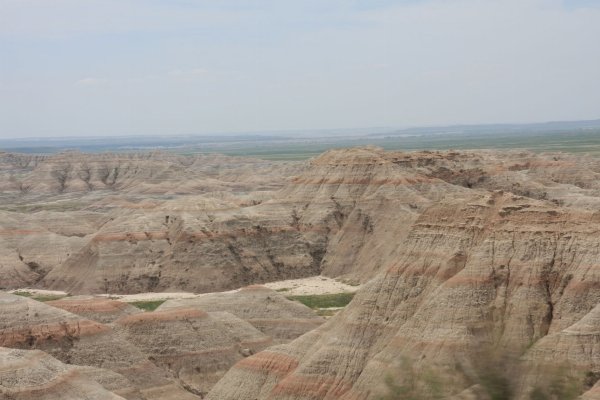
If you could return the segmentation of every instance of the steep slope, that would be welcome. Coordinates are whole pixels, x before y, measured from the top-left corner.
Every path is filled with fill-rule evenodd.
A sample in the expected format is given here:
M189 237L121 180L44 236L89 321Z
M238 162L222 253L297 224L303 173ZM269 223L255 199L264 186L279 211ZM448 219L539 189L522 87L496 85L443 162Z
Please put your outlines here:
M213 399L372 399L410 383L410 376L425 377L414 384L426 395L441 385L442 394L456 398L485 398L490 380L499 381L519 399L557 389L566 378L562 368L572 371L568 377L588 399L597 395L600 370L597 357L599 283L600 161L591 157L511 151L386 152L372 147L327 152L305 164L285 164L210 156L179 156L168 154L82 156L73 152L46 158L1 154L0 171L7 189L0 197L11 200L4 205L0 253L1 287L32 285L84 293L183 290L205 292L238 288L249 284L320 274L365 282L372 278L348 307L326 323L291 306L282 296L253 287L231 294L211 294L190 300L166 302L157 314L122 314L109 303L75 307L67 301L56 304L83 316L6 299L7 324L1 328L0 339L9 346L44 349L62 361L93 367L105 384L121 382L108 390L128 398L156 398L206 392L233 362L239 361L207 396ZM92 187L71 172L85 170L83 163L90 165ZM64 188L57 188L59 173L64 164L71 164ZM294 341L245 357L267 346L267 335L275 343L284 343L305 333Z
M560 207L595 210L600 206L600 162L592 158L560 154L540 155L522 151L394 152L368 147L364 148L329 151L305 164L281 163L213 155L181 156L168 153L83 155L75 153L23 160L5 155L4 174L8 176L12 168L24 175L41 194L5 192L1 196L24 200L27 205L7 205L0 237L0 270L6 278L0 282L0 287L13 288L31 286L64 290L74 293L130 293L150 291L181 290L200 292L232 289L251 284L321 274L364 282L373 277L398 255L397 243L405 240L413 223L426 208L445 198L465 196L473 190L502 190L534 199L550 201ZM82 179L70 174L70 183L62 194L51 189L54 170L65 163L79 171L85 162L91 169L93 189L80 189ZM106 164L113 175L118 171L114 185L106 186L99 177Z
M0 398L16 400L123 400L123 398L109 391L93 380L86 377L79 368L64 364L39 350L27 351L0 347Z
M320 256L323 252L323 235L311 236L292 226L289 213L272 212L264 208L251 207L222 212L190 211L183 212L146 210L134 213L123 213L102 227L85 246L47 274L39 285L45 287L66 290L72 293L132 293L149 291L184 290L194 292L209 292L235 288L252 283L316 275L320 270Z
M143 311L127 303L106 298L102 298L90 296L76 296L72 297L66 297L58 300L48 301L44 304L64 310L82 317L88 319L106 324L111 323L122 317L135 314L139 314Z
M61 264L73 254L83 248L89 239L85 236L95 233L101 224L100 218L97 214L76 212L67 214L51 212L43 212L31 215L14 212L0 211L0 273L3 277L0 281L0 288L5 289L31 286L42 280L49 271L54 267Z
M365 287L345 310L322 326L287 345L272 348L240 362L218 383L207 398L216 399L370 399L386 393L385 376L400 383L406 375L402 361L408 358L419 371L433 370L444 381L443 390L446 395L457 394L481 380L483 367L478 363L485 355L497 351L516 357L527 351L535 360L537 348L558 333L581 320L580 325L597 327L597 320L587 315L600 301L600 277L595 270L600 252L597 242L600 221L593 212L558 208L551 204L500 192L489 194L475 192L463 198L441 201L425 210L414 223L405 239L397 243L397 255L376 278ZM598 367L594 358L576 357L569 349L581 344L574 340L566 349L566 353L578 359L581 368L596 372ZM527 398L533 386L518 382L520 398ZM569 358L556 351L556 358L569 362Z
M291 301L274 291L261 286L249 286L234 292L211 293L190 299L167 300L157 310L170 310L188 307L213 312L225 312L230 313L246 321L259 330L272 338L277 342L287 342L313 329L322 324L324 320L307 307L297 302Z
M109 391L130 400L148 400L191 399L201 397L238 361L262 350L276 342L288 341L319 325L323 320L310 309L290 301L270 290L249 288L235 293L208 295L207 307L215 311L205 312L196 304L173 304L154 312L142 312L128 304L105 298L75 297L43 303L24 297L0 292L0 346L21 349L40 349L66 364L79 366L79 374L99 383ZM246 317L246 321L222 309L230 309ZM228 305L217 306L218 299L228 299ZM290 316L299 310L301 315ZM239 312L243 304L247 309ZM263 333L252 324L262 328Z
M116 331L127 340L133 343L157 365L171 372L185 389L197 395L204 395L220 377L237 361L243 358L245 351L248 355L266 348L272 340L258 331L249 324L225 313L212 314L192 309L176 309L178 310L160 311L127 316L116 321Z
M298 163L279 163L249 158L224 156L217 154L184 156L169 152L156 151L144 153L100 153L86 154L75 151L68 151L53 155L43 156L20 154L0 153L0 187L1 191L25 194L54 194L110 190L122 192L151 194L203 192L234 189L238 190L253 189L269 190L281 186L281 176L288 176L298 170Z
M322 274L333 277L344 275L362 280L370 278L385 265L387 260L394 257L397 242L403 240L413 222L428 205L443 198L460 194L465 189L427 175L414 168L404 166L396 159L403 154L386 152L376 147L360 148L329 151L313 160L309 169L294 179L280 193L278 197L292 203L300 224L308 226L319 226L325 224L329 241L322 264Z
M129 309L127 304L118 308L113 300L101 299L94 301L61 300L54 303L92 317L97 315L104 319L114 319L116 310L121 316L114 324L108 325L80 317L58 308L24 297L0 293L0 346L23 349L41 349L67 364L90 367L92 371L84 370L91 378L106 386L109 390L129 399L140 399L144 400L176 398L195 398L192 393L196 395L206 392L229 367L242 358L263 349L271 343L271 338L263 334L246 322L228 313L206 313L200 310L182 309L151 313L136 313Z

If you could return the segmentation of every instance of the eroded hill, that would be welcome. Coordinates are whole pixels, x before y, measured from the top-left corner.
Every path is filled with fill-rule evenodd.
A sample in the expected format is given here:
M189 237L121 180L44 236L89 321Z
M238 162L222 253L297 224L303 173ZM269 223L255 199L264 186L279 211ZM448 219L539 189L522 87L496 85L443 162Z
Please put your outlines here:
M70 183L61 188L51 167L86 158L71 152L50 158L4 155L2 167L6 185L0 253L4 288L31 286L65 290L72 293L129 293L172 290L211 292L264 282L322 274L366 283L347 308L323 324L271 311L288 325L282 330L264 314L276 304L263 303L263 311L239 312L244 297L230 303L238 312L227 311L256 329L255 335L287 340L309 330L291 343L274 346L238 362L211 390L209 399L378 399L399 392L414 392L424 398L490 398L490 386L501 387L509 398L566 398L568 392L595 399L600 366L597 350L599 326L600 274L596 271L600 252L600 161L592 157L510 151L387 152L375 147L330 151L306 163L280 163L214 156L124 155L114 187L105 187L100 168L111 156L93 161L91 188L70 169ZM199 300L164 303L156 317L180 308L186 320L223 312L218 294ZM120 334L134 338L146 331L137 324L162 324L132 314L114 322ZM154 339L140 337L141 352L155 358L152 365L165 368L150 346ZM203 380L215 384L201 373L177 384L195 384L204 394ZM16 182L27 184L25 191Z

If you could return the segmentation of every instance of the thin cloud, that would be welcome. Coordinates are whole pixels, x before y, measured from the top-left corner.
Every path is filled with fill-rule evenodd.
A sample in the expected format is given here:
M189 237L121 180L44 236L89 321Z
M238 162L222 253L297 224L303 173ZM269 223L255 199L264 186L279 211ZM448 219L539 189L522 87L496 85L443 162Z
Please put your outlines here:
M525 122L598 118L600 99L600 52L596 51L600 34L600 10L592 0L381 0L374 1L308 0L300 2L227 0L216 2L151 0L0 0L0 115L0 135L45 133L94 134L117 132L148 133L214 131L244 131L368 126L441 125L462 122ZM41 116L31 121L31 113Z
M81 86L95 86L102 85L108 82L106 79L87 77L89 78L84 78L79 80L75 82L76 85Z
M192 69L185 70L179 69L177 69L169 71L168 75L170 76L181 77L193 77L206 76L209 72L210 71L204 68L194 68Z

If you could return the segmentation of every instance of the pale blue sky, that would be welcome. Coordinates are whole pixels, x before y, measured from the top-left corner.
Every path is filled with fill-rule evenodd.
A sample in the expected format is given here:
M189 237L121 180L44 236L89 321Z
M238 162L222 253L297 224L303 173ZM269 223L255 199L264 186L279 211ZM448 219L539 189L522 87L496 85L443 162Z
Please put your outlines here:
M600 118L600 0L432 0L428 1L356 0L205 0L0 0L0 137L204 133L241 131L431 125L462 123L525 122Z

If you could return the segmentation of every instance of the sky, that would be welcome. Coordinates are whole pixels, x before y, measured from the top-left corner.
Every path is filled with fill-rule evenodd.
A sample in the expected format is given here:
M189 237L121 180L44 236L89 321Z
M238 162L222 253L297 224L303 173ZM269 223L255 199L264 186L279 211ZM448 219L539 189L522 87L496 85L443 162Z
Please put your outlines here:
M0 0L0 138L71 136L203 134L229 132L420 126L459 124L556 121L600 118L600 0L115 0Z

